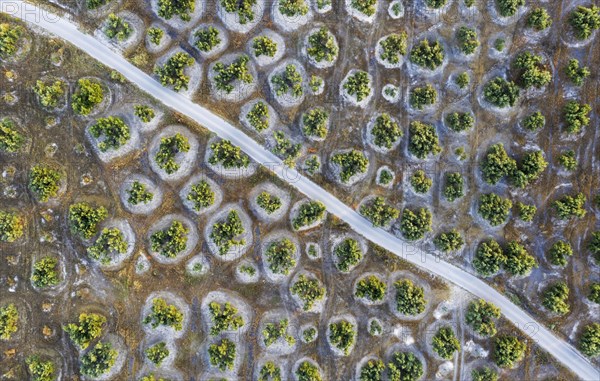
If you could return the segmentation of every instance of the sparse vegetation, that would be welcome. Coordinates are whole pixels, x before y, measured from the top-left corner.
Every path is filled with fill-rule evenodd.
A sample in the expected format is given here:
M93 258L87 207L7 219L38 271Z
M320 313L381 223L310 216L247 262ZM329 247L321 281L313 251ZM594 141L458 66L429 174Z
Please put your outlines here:
M569 289L566 283L562 281L560 281L550 285L550 286L545 289L542 295L542 305L551 311L560 315L564 315L570 311L570 307L568 301L569 293Z
M214 78L216 88L225 92L228 94L234 90L236 81L239 81L243 83L251 83L254 79L250 73L248 67L249 57L246 55L241 55L232 62L227 65L221 62L216 62L213 68L216 74Z
M540 111L537 111L529 115L523 119L522 124L526 130L535 132L543 128L546 124L546 120L544 116Z
M154 109L148 106L144 105L135 105L134 108L134 115L138 118L144 123L149 123L154 119L156 115Z
M293 143L290 138L287 137L283 131L274 131L273 136L275 144L271 151L276 154L283 159L284 164L290 168L294 168L296 159L300 156L301 152L302 144L300 143Z
M228 140L223 140L211 144L212 155L208 159L209 164L214 165L222 165L225 169L240 168L247 168L250 163L250 160L248 156L242 152L241 148L234 145Z
M147 30L147 33L151 43L158 46L161 42L164 36L164 30L158 27L152 27Z
M295 256L297 249L296 245L288 238L283 238L276 241L271 242L267 247L265 254L266 260L268 267L274 274L289 275L291 271L296 265L297 262Z
M565 195L553 202L552 205L555 208L558 219L565 220L577 217L578 218L583 218L587 213L584 207L586 200L586 196L582 193L576 193L578 194Z
M503 198L493 192L488 194L484 194L480 196L478 211L479 215L483 218L492 226L497 226L506 222L512 207L512 202L508 199Z
M239 1L235 0L220 0L221 5L225 10L226 12L233 13L237 14L238 18L240 24L244 25L250 22L254 21L255 15L252 7L256 5L256 0L243 0Z
M571 150L567 150L562 153L561 154L558 158L558 161L561 166L568 171L572 171L576 169L578 164L577 161L575 151Z
M344 272L348 272L358 264L361 260L363 256L362 250L358 241L352 238L347 238L335 246L334 253L337 259L336 266L340 271Z
M421 378L424 372L422 362L416 355L411 352L394 352L391 358L387 365L388 369L388 376L390 381L415 381Z
M104 34L110 39L115 39L122 42L126 40L130 37L133 32L132 26L123 18L111 13L109 15L104 28Z
M435 88L430 84L426 84L425 86L412 88L410 94L409 98L409 102L411 107L417 110L423 110L426 106L430 106L436 103L437 97L437 92Z
M81 365L80 370L82 374L89 377L96 378L109 372L114 365L118 356L118 352L113 348L111 343L107 342L98 342L91 350L84 354L81 360Z
M11 303L0 307L0 340L10 340L13 334L17 332L19 328L19 313L17 307Z
M144 351L146 358L156 366L161 366L164 360L169 356L170 352L165 342L159 342L149 347Z
M363 298L371 302L375 302L380 301L384 299L387 288L387 284L376 275L368 275L357 282L355 293L355 296L359 298Z
M277 365L272 361L268 361L261 367L257 381L282 381L282 372L281 367Z
M226 338L224 338L218 343L211 344L208 349L209 360L211 365L217 368L222 371L231 370L233 369L236 357L236 346L234 342Z
M300 205L296 216L293 218L292 223L294 229L297 230L303 227L308 226L320 220L324 217L326 209L324 204L318 201L310 201Z
M566 74L570 81L577 86L582 86L585 80L591 73L588 67L585 66L581 67L579 60L573 58L569 60L568 64L565 69Z
M480 367L482 368L473 369L471 373L471 375L472 381L498 381L498 375L496 371L492 368L490 367Z
M377 2L377 0L351 0L350 3L351 7L364 14L369 17L375 14L376 10Z
M476 30L465 26L461 26L456 33L456 38L458 42L459 49L466 55L470 55L474 53L480 44Z
M215 336L227 331L234 331L238 330L244 326L245 322L243 318L239 313L238 309L232 304L228 302L221 304L213 300L208 306L212 325L210 328L210 335Z
M309 10L309 5L303 0L279 0L279 11L284 15L289 17L302 16L306 15Z
M582 128L587 127L590 122L589 114L591 111L591 105L582 103L581 104L576 101L571 100L566 103L564 107L564 117L566 124L566 129L567 133L572 134L576 134L580 132Z
M494 344L494 358L497 365L502 368L512 368L515 364L523 359L527 347L525 343L521 342L517 337L504 335L496 338Z
M262 331L263 339L263 343L268 347L273 344L279 339L283 338L289 346L293 346L296 343L295 338L287 333L288 329L289 323L288 319L283 318L278 322L271 322L267 323Z
M158 12L157 12L159 16L169 20L174 16L178 16L181 20L187 22L191 20L191 15L189 14L195 12L195 0L158 0Z
M117 228L104 228L99 236L93 244L87 250L88 255L93 259L98 261L102 264L109 264L113 257L117 255L126 253L128 248L128 244L121 230Z
M192 202L194 211L200 211L213 205L216 197L215 192L211 188L210 184L205 180L200 180L196 183L192 184L190 191L186 197L188 201Z
M25 361L30 378L31 381L52 381L56 380L56 370L54 362L51 360L43 360L39 355L28 356Z
M432 345L434 352L444 359L453 359L455 352L460 351L461 348L460 343L451 327L449 326L445 326L438 329L438 330L432 339Z
M348 183L353 176L365 173L368 169L369 161L363 152L353 149L347 152L334 154L331 159L333 163L339 165L339 174L340 178L343 183Z
M311 327L306 328L302 333L302 337L304 342L306 343L310 343L314 341L315 340L317 336L317 332L316 328L311 326Z
M269 127L270 119L269 110L267 105L262 101L257 101L251 108L248 112L246 116L248 122L257 132L261 132L265 130Z
M146 184L138 181L133 181L130 188L126 190L128 197L128 203L132 205L146 204L152 201L155 195L148 190Z
M468 112L452 112L447 115L445 120L448 127L452 130L456 132L460 132L468 130L474 127L475 121L474 117L473 117L472 113Z
M6 242L10 243L14 242L22 237L24 232L25 223L23 218L19 214L3 210L0 210L0 242Z
M485 100L494 106L501 108L512 107L514 106L519 96L519 88L514 82L508 81L501 77L496 77L489 81L483 88Z
M47 82L41 80L37 80L35 85L33 89L37 96L42 106L49 108L55 108L59 106L61 101L65 95L66 85L62 80L58 80Z
M533 219L537 211L537 207L534 205L530 205L519 202L517 202L516 205L518 218L524 222L531 222Z
M335 38L327 28L322 27L308 36L307 55L316 62L319 63L323 61L329 62L333 62L337 57L339 49L335 41Z
M290 95L294 98L298 98L302 96L304 92L303 87L303 79L300 71L295 64L287 64L284 71L273 75L270 82L274 91L277 96Z
M431 187L433 183L432 179L426 175L425 171L421 170L416 170L412 175L410 179L411 186L412 186L415 192L423 194L428 192Z
M255 57L265 56L268 57L274 57L277 51L277 43L270 38L266 36L257 36L252 41L252 47Z
M500 309L493 304L482 299L474 300L468 305L465 316L466 323L478 334L485 337L489 337L494 336L497 332L495 320L500 318L501 314Z
M445 253L453 252L457 251L464 246L465 242L463 236L455 229L451 230L440 234L435 237L433 242L437 249Z
M321 107L315 107L302 114L302 120L303 132L306 136L313 137L319 139L325 139L327 135L328 131L329 118L329 114L326 110Z
M25 141L25 136L18 131L13 121L7 118L5 118L0 120L0 150L9 153L13 153L19 151L23 145Z
M455 77L454 81L457 86L461 89L466 89L470 83L471 81L469 74L466 72L462 72Z
M395 33L391 34L383 39L379 44L379 48L381 49L380 58L383 61L393 65L398 64L400 61L401 57L405 55L407 51L407 35L405 31L400 33Z
M197 30L194 35L195 39L194 45L202 52L207 53L211 51L220 44L222 40L218 29L212 26L206 26L208 27L203 27Z
M367 98L371 93L371 81L367 72L358 70L353 74L348 76L346 80L343 84L343 89L351 96L355 98L356 102L360 102Z

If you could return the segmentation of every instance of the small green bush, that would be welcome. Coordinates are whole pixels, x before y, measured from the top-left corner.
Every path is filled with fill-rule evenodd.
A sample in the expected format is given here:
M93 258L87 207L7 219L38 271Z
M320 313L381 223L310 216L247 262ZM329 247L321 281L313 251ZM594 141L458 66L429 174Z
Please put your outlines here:
M86 0L86 6L88 10L93 10L98 8L106 4L111 0Z
M216 88L230 94L235 88L234 82L238 81L245 83L251 83L254 78L250 73L247 65L249 61L249 57L246 55L241 55L228 65L223 64L222 62L217 62L212 69L216 72L214 79Z
M549 260L552 265L559 266L563 267L567 265L568 256L569 257L573 255L573 250L571 246L567 241L559 240L553 244L548 253Z
M308 84L310 89L314 96L318 94L316 93L320 93L321 88L324 87L324 82L323 78L320 77L312 74Z
M592 236L588 244L588 248L593 255L594 255L596 263L600 265L600 231L592 232Z
M209 311L212 324L210 331L210 335L215 336L226 331L235 331L243 327L245 323L243 317L240 315L238 310L235 306L228 302L221 304L215 301L209 303Z
M295 98L300 98L303 94L303 79L300 71L295 64L287 64L284 71L273 75L270 82L276 95L281 96L288 94Z
M600 8L594 5L587 7L580 5L572 11L569 17L569 22L575 33L575 37L580 40L588 39L594 31L600 28Z
M125 41L132 35L133 29L131 25L121 17L115 15L112 13L108 15L108 19L104 28L104 34L110 39L116 39L119 41Z
M492 226L497 226L506 222L512 207L512 202L508 199L503 198L494 193L487 194L480 195L478 210L479 215L483 218Z
M465 26L461 26L456 33L456 38L458 42L459 49L466 55L473 54L480 45L478 37L476 30Z
M501 38L497 38L494 42L494 49L500 52L504 51L506 44L506 43L505 39Z
M585 67L580 67L580 63L576 58L570 59L566 68L565 69L566 74L570 81L577 86L582 86L585 80L591 73L588 67L584 66Z
M315 174L320 170L320 166L321 166L319 157L315 155L311 155L305 160L304 164L304 168L310 175L314 175Z
M471 375L472 381L498 381L498 375L496 371L492 368L488 367L480 367L482 368L474 369L472 370Z
M439 9L446 5L447 1L448 0L424 0L424 1L428 8Z
M302 227L310 225L323 218L325 214L326 210L325 205L318 201L310 201L300 205L296 216L293 218L292 223L293 228L297 230Z
M107 342L105 343L99 342L88 352L81 357L81 365L80 370L83 375L95 378L99 377L109 372L114 365L118 356L118 352L113 348L111 343Z
M470 82L470 77L468 73L466 72L462 72L455 77L454 81L459 88L462 89L466 89Z
M279 11L284 15L289 17L302 16L306 15L309 10L309 6L305 0L279 0Z
M219 344L211 344L208 349L209 360L211 365L217 368L222 371L231 370L233 369L236 357L236 344L232 341L224 337Z
M495 320L500 318L501 314L500 309L493 304L482 299L478 299L469 303L465 315L465 322L478 334L485 337L493 337L497 332Z
M394 352L391 358L387 365L388 369L388 377L390 381L415 381L420 379L423 375L424 371L422 362L416 355L411 352Z
M367 300L373 302L382 301L384 298L386 293L387 287L386 283L377 276L375 275L368 275L357 282L355 293L355 297L367 299Z
M519 8L525 5L525 0L496 0L496 8L502 17L509 17L513 16L517 13Z
M160 342L147 348L144 353L145 353L147 359L157 366L161 366L162 362L169 356L170 352L165 342Z
M587 127L590 122L589 114L592 110L590 105L581 103L581 104L576 101L568 101L564 107L564 117L566 124L566 129L567 133L572 134L576 134L580 132L583 127Z
M340 178L343 183L348 183L353 176L365 173L368 169L369 161L363 152L352 149L347 152L334 154L331 161L339 166L339 174Z
M13 121L7 118L5 118L0 120L0 151L11 153L16 152L22 147L25 141L25 137L16 129Z
M57 197L62 177L60 172L48 166L39 164L34 166L33 166L29 172L28 187L38 201L47 202L50 198Z
M208 26L197 30L194 35L195 39L194 45L202 52L209 52L213 50L216 46L220 44L222 40L218 29L212 26Z
M29 356L26 360L27 369L32 381L52 381L56 380L56 371L54 362L50 360L43 360L37 355L32 355L34 356Z
M148 191L146 184L138 181L133 181L130 188L126 190L128 197L128 203L132 205L146 204L152 201L154 197L154 194Z
M86 349L92 341L100 337L102 334L103 329L106 323L106 317L93 313L81 313L78 318L78 324L74 323L70 323L63 327L63 329L67 334L71 340L76 345L82 350Z
M358 241L352 238L347 238L335 246L334 253L337 259L336 267L343 272L348 272L360 262L363 256L362 250Z
M187 90L190 79L190 77L185 74L185 69L193 65L195 60L188 54L184 52L177 52L168 59L162 67L158 66L154 66L154 73L158 76L160 81L163 86L170 86L177 92L183 89ZM165 1L169 0L162 0Z
M367 16L371 16L375 14L377 7L376 9L377 4L377 0L351 0L350 3L351 7L364 14Z
M241 148L234 145L228 140L223 140L211 144L212 155L208 159L209 164L214 165L221 164L225 169L240 168L247 168L250 163L249 157L242 152Z
M33 270L31 280L35 287L40 288L44 288L51 287L56 285L60 283L59 263L58 259L49 256L45 256L36 261L33 266Z
M434 70L442 64L445 57L445 53L442 44L438 41L431 41L427 39L423 39L413 47L410 53L410 61L417 65L430 70Z
M583 193L576 193L578 194L566 195L553 202L552 204L556 211L557 215L559 219L564 220L570 219L575 217L579 218L583 218L587 213L584 207L586 200L586 198Z
M252 43L252 47L255 57L265 56L270 57L274 57L277 51L277 43L270 38L266 36L258 36L253 39Z
M302 309L305 311L309 311L313 307L315 303L322 300L325 296L325 288L321 286L319 280L311 276L301 274L290 288L291 294L297 296L300 300L302 304Z
M451 112L446 117L446 125L452 130L456 132L460 132L474 128L475 120L471 112Z
M526 23L527 27L533 29L537 31L541 31L547 29L552 25L552 19L545 8L540 7L536 7L529 12L526 19Z
M361 205L359 213L366 218L372 223L374 227L384 227L388 225L399 217L399 210L385 203L384 197L378 196Z
M494 344L494 358L497 365L502 368L512 368L516 362L518 362L522 360L525 354L526 348L526 344L522 342L513 336L508 336L504 335L496 338Z
M318 63L324 61L329 62L333 62L337 57L339 49L335 41L335 38L327 28L322 27L308 36L308 41L307 52L308 56Z
M423 194L428 192L431 187L433 182L431 178L426 175L425 171L421 170L417 170L411 175L410 182L415 192Z
M410 106L415 109L419 110L423 110L427 106L433 105L437 99L437 92L435 88L430 84L426 84L425 86L412 88L410 93L409 100Z
M170 225L170 226L162 230L159 230L153 233L150 238L152 250L167 258L175 258L180 253L184 251L187 247L189 229L179 220L173 220Z
M566 283L562 281L560 281L553 284L546 288L542 294L542 305L549 310L560 315L566 314L570 311L570 307L568 301L569 293L569 289Z
M276 131L272 134L275 141L275 145L272 149L272 152L276 154L283 159L284 164L291 168L294 168L296 159L300 156L302 145L301 143L293 143L290 138L286 137L285 133L282 131Z
M164 30L160 28L156 27L152 27L147 30L147 33L149 37L151 43L155 45L160 45L161 41L164 36Z
M282 381L282 372L281 367L277 365L272 361L268 361L261 367L257 381Z
M336 348L342 351L345 356L349 355L351 349L356 339L356 329L355 325L350 322L346 320L340 320L340 321L329 324L329 339L332 345Z
M262 331L263 338L263 342L267 348L276 342L279 338L283 338L289 346L293 346L296 343L295 338L287 333L289 323L288 319L282 319L278 322L271 322L267 323Z
M385 369L385 365L383 361L379 359L370 359L362 365L360 370L359 377L358 381L382 381L384 376Z
M589 357L595 357L600 355L600 324L596 323L592 323L585 327L579 341L579 348L583 354Z
M23 218L19 215L15 213L2 210L0 210L0 242L6 242L11 243L19 239L23 236L25 223Z
M174 16L179 16L180 19L187 22L191 20L191 15L189 14L195 12L195 0L158 0L158 15L168 20L169 20Z
M191 201L193 205L193 210L200 211L213 205L216 197L215 192L211 188L210 184L205 180L201 180L194 184L190 187L190 191L186 197L186 200Z
M0 23L0 58L5 59L16 54L19 48L17 44L23 33L23 29L19 26L11 25L7 23Z
M513 66L517 72L517 82L521 87L526 88L534 87L539 89L547 85L552 79L552 75L546 64L543 63L543 56L535 55L528 51L518 54L513 63Z
M256 201L259 207L260 207L268 213L266 214L272 214L281 208L282 202L280 198L267 192L261 192L257 197Z
M104 228L100 235L93 244L87 250L88 255L93 259L98 261L103 264L109 264L113 256L126 253L128 248L128 244L122 232L117 228Z
M78 79L78 85L72 97L72 107L75 113L81 115L89 115L95 107L104 101L104 93L101 84L94 80L84 78Z
M495 240L491 239L480 244L473 259L472 264L475 270L481 275L486 277L488 276L495 275L506 261L506 256L501 246Z
M329 120L329 114L326 110L321 107L315 107L302 114L302 119L303 133L307 136L316 138L320 139L324 139L327 137Z
M368 97L371 93L371 81L369 77L367 72L359 70L347 78L343 85L343 89L351 96L355 98L356 102L360 102Z
M295 253L297 252L297 246L288 238L283 238L273 242L271 242L268 246L265 253L266 260L268 267L274 274L289 275L291 271L296 265Z
M481 167L484 180L489 184L493 185L500 181L504 177L513 174L516 170L517 166L516 161L507 154L502 143L499 143L494 145L490 146L483 160Z
M237 236L244 234L245 230L241 218L236 210L230 210L227 216L223 219L216 222L213 226L209 237L218 248L220 255L224 255L234 246L240 246L246 243L245 239L236 239Z
M296 377L298 381L323 381L321 374L317 366L308 361L302 361L295 372Z
M103 206L95 207L90 204L83 202L72 204L69 208L69 213L68 217L70 229L72 233L77 235L84 239L90 239L96 234L99 224L108 216L108 212Z
M519 219L525 222L531 222L533 219L537 211L537 207L534 205L529 205L519 202L518 201L516 205L517 209L517 215Z
M386 169L384 169L380 171L379 176L377 182L381 185L387 186L388 185L393 181L394 177L393 173Z
M564 151L558 158L558 161L561 166L565 169L569 171L574 171L577 167L577 161L575 151L571 150L566 150L568 151Z
M131 136L129 126L120 118L111 116L106 118L99 118L89 129L90 133L94 138L99 140L97 144L100 151L105 152L111 150L115 150L127 143Z
M375 118L374 124L371 130L371 134L373 137L373 142L376 146L388 149L391 149L398 139L404 135L398 124L388 113L382 113Z
M188 138L180 133L175 134L167 137L163 137L160 142L159 148L155 156L155 160L158 166L168 174L173 174L180 168L180 164L175 161L176 154L188 152L191 147Z
M445 326L438 329L432 339L432 347L435 353L439 355L441 358L449 360L453 358L455 353L461 349L460 343L451 327L449 326Z
M247 24L249 22L254 21L255 15L252 7L257 4L256 0L221 0L220 2L226 11L230 13L235 13L238 15L239 23L243 25Z
M429 155L435 155L443 151L439 145L439 139L435 128L433 125L424 123L419 121L414 121L410 123L409 130L409 136L408 151L413 155L420 159L424 159Z
M541 174L546 168L548 164L540 150L535 150L525 154L518 166L518 170L517 170L511 174L511 182L516 186L523 189L539 178Z
M541 129L545 126L546 122L544 115L539 111L537 111L529 115L523 119L522 124L525 129L531 131L537 131Z
M269 110L267 104L262 101L257 101L251 108L248 112L246 116L248 122L257 132L261 132L268 128L270 123L270 119Z
M403 279L395 282L394 286L396 293L395 297L396 311L404 315L408 315L413 316L418 315L424 312L427 303L425 299L423 287L418 286L408 279Z
M39 99L42 106L50 108L54 108L58 107L61 101L65 94L66 84L61 80L56 80L52 82L48 83L40 80L39 79L33 89Z
M390 64L397 64L400 62L401 56L405 55L407 51L407 36L406 32L397 33L391 34L383 39L379 44L381 51L380 55L380 59Z
M504 251L506 258L504 265L505 270L512 275L517 275L521 276L530 274L533 268L537 268L538 266L537 260L519 243L515 241L510 241Z
M156 115L154 109L148 106L142 105L135 105L134 108L134 115L139 118L142 122L147 123L151 122L155 117Z
M17 332L19 328L19 313L17 307L12 303L0 307L0 340L10 340L13 334Z
M588 299L592 302L598 304L600 304L600 283L593 283L591 284L590 285L590 291L588 295Z
M464 193L464 180L462 176L459 172L452 172L446 174L445 182L443 190L443 195L448 201L452 202L459 198L463 197Z
M177 331L181 331L183 328L183 321L184 315L175 305L171 305L161 298L153 298L151 312L144 318L143 323L146 324L150 324L152 328L156 328L162 326L170 327Z
M489 81L484 87L484 97L486 101L495 106L501 108L511 107L514 106L519 96L519 88L514 82L505 80L501 77L496 77Z
M452 229L452 230L442 233L435 237L433 242L437 249L445 253L457 251L464 246L465 242L462 236L456 229Z

